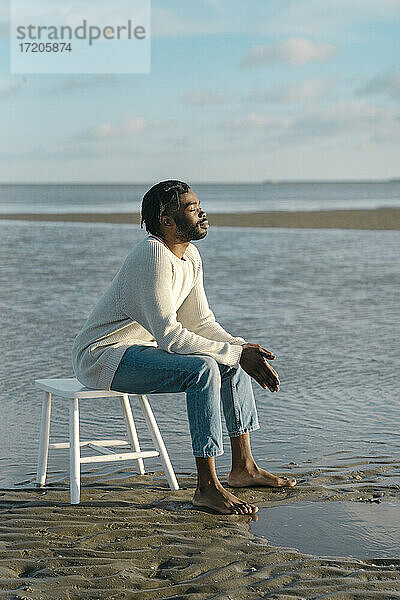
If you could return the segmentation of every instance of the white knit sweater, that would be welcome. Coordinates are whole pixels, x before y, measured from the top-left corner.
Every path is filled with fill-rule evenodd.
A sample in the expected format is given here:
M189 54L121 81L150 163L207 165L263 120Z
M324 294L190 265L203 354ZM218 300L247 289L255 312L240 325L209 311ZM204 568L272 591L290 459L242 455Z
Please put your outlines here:
M116 371L126 349L133 344L154 346L171 353L184 354L200 354L212 356L218 363L238 367L244 341L242 337L233 337L216 322L214 314L209 308L203 285L202 261L196 245L189 244L181 260L159 238L150 235L135 246L125 260L122 266L90 315L74 342L72 354L73 366L76 376L82 384L92 388L109 389Z

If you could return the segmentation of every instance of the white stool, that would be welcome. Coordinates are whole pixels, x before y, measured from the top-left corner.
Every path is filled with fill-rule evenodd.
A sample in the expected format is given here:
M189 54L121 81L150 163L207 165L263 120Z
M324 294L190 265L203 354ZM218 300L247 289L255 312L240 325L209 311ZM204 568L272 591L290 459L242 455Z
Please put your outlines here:
M40 379L35 381L35 386L44 390L41 421L37 479L37 484L41 486L45 484L49 449L70 449L70 498L71 504L80 504L80 465L86 463L94 463L129 460L137 460L140 474L145 474L143 459L151 457L160 456L160 460L169 485L172 490L178 490L179 486L160 432L148 400L145 395L137 395L145 418L146 424L156 449L151 451L141 451L128 395L121 392L85 388L75 377L66 379ZM122 440L97 440L79 441L79 399L93 399L102 397L118 397L120 401L126 426L128 441ZM51 400L52 394L69 399L69 442L49 443L50 432ZM80 450L82 446L87 446L101 454L87 457L81 457ZM106 447L121 447L128 446L132 447L133 452L116 453Z

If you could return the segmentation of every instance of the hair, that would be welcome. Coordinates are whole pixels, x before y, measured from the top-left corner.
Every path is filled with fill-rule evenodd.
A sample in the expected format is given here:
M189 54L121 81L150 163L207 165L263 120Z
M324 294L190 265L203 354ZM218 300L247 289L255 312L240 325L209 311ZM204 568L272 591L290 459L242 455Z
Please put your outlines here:
M179 210L181 205L180 200L180 196L190 191L190 186L186 183L175 180L167 180L158 183L149 189L143 197L141 209L141 229L145 223L146 232L156 235L160 233L160 229L161 217L164 215L173 216L174 213Z

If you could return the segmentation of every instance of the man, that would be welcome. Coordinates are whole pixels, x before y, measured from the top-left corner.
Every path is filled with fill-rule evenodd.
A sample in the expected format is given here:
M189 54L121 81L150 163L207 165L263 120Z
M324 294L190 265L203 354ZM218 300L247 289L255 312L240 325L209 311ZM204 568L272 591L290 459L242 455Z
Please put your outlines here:
M250 432L259 428L251 381L251 377L264 389L279 392L279 377L267 361L275 358L272 352L240 337L233 337L218 324L208 304L203 285L202 261L196 246L189 242L207 236L208 221L197 196L186 183L171 180L158 183L145 194L142 204L141 223L150 235L135 246L93 311L74 342L73 363L77 378L86 386L140 394L186 392L187 410L193 450L198 474L196 491L193 498L193 505L209 508L219 513L249 514L258 511L257 507L242 501L222 487L215 470L215 457L223 453L220 406L222 405L232 450L232 467L227 481L232 488L256 485L276 487L292 487L295 481L273 475L258 467L253 458L250 445Z

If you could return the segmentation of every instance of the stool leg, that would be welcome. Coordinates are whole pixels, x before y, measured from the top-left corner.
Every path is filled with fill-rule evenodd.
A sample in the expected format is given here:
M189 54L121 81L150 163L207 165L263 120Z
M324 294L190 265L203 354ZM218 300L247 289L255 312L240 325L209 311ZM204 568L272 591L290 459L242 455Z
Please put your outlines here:
M36 483L40 486L46 485L45 484L47 470L48 454L49 442L50 428L51 406L51 393L47 392L44 392L42 407L40 431L37 477Z
M127 430L128 438L131 446L133 450L137 452L141 452L139 441L135 424L133 417L130 403L128 394L124 394L120 399L122 409ZM145 474L144 462L142 458L137 459L139 471L140 474Z
M139 401L145 417L146 423L154 444L157 450L160 454L160 459L169 485L172 490L178 490L179 486L171 463L165 446L156 421L149 402L146 395L138 395Z
M70 438L70 504L80 504L80 450L79 427L79 398L75 398L70 400L70 416L69 420Z

